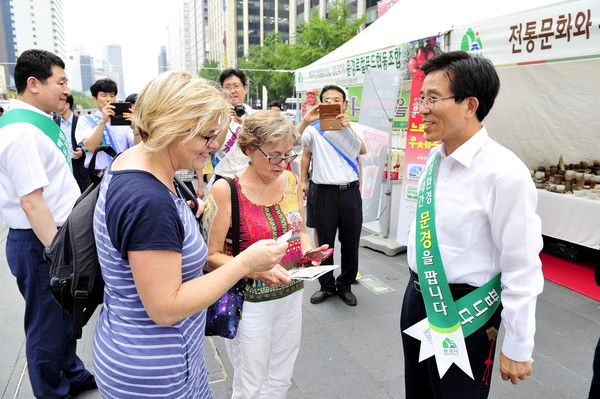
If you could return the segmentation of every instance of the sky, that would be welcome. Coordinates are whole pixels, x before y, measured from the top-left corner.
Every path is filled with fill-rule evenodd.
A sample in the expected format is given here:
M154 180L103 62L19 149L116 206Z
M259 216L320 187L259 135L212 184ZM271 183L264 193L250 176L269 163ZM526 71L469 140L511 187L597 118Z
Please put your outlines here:
M104 46L114 44L121 45L122 51L125 85L125 93L129 94L140 91L146 83L158 74L158 57L161 45L165 45L167 41L166 28L169 13L175 2L170 0L62 0L63 6L67 54L71 55L73 47L80 46L97 60L103 60ZM123 91L119 88L119 98Z

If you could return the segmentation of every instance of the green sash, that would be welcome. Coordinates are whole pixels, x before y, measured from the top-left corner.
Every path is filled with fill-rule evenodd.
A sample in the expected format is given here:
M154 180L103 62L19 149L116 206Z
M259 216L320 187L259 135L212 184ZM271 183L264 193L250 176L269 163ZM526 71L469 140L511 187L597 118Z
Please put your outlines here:
M67 142L66 137L60 127L50 118L37 112L31 110L18 108L20 109L12 109L4 113L2 117L0 117L0 128L13 123L28 123L33 125L45 133L47 137L51 139L64 156L67 164L72 172L72 165L70 153L70 149Z
M404 331L404 332L422 341L419 362L435 354L440 379L454 362L473 379L464 339L483 326L495 312L500 303L501 285L500 273L483 285L455 302L451 294L439 250L435 225L434 189L435 171L441 155L436 153L433 160L428 163L419 193L416 216L416 260L421 290L425 305L427 318Z

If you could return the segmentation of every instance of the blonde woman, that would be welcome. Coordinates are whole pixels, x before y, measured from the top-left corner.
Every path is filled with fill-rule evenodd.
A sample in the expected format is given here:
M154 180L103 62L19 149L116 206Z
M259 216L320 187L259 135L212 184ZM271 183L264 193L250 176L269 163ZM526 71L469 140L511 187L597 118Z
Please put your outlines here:
M166 397L211 398L203 358L203 343L206 308L242 277L250 273L270 270L284 255L287 245L271 240L263 240L213 273L203 276L202 269L206 261L207 247L202 238L194 215L173 182L175 171L179 169L202 170L210 151L216 150L216 136L226 127L229 120L228 106L218 90L205 81L183 72L170 72L157 77L142 90L136 103L134 120L143 142L126 151L114 160L103 180L94 218L95 235L105 286L104 303L95 333L93 356L97 382L103 398Z

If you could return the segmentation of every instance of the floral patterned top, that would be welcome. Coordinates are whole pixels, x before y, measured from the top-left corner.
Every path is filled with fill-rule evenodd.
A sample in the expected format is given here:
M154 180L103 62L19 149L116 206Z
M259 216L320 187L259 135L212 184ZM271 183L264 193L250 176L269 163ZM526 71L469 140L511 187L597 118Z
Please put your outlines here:
M237 175L233 179L235 184L239 201L240 215L240 253L257 241L264 239L276 239L290 230L294 231L287 250L280 264L287 270L297 267L297 262L302 255L302 248L300 238L300 233L303 222L299 212L298 181L294 174L286 170L284 174L286 181L285 193L279 202L268 205L261 205L255 204L245 197L239 183L239 179ZM259 302L277 299L287 296L303 288L303 280L293 280L289 285L272 288L268 287L259 280L247 279L245 300L252 302ZM231 255L231 230L227 235L227 253Z

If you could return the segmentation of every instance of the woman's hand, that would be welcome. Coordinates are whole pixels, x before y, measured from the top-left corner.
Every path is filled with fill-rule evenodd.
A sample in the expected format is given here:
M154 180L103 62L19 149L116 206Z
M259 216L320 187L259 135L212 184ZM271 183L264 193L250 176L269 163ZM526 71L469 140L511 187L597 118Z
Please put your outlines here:
M279 286L283 286L291 283L290 272L278 264L270 270L265 272L255 273L249 276L256 280L260 280L270 288L273 288Z
M328 244L324 244L320 246L311 250L315 251L323 251L328 249L329 247L329 245ZM318 260L314 260L310 263L314 266L319 266L323 260L319 259Z
M271 239L267 240L261 240L253 244L245 250L239 255L249 267L248 274L264 272L269 270L279 264L287 249L289 243L278 243L274 240Z

